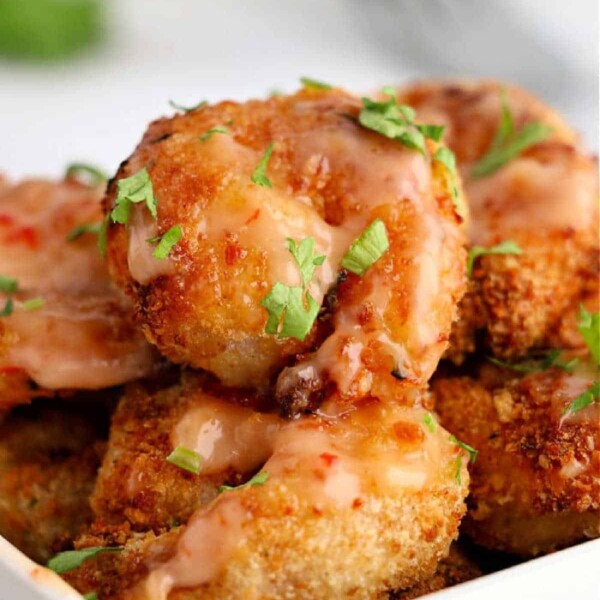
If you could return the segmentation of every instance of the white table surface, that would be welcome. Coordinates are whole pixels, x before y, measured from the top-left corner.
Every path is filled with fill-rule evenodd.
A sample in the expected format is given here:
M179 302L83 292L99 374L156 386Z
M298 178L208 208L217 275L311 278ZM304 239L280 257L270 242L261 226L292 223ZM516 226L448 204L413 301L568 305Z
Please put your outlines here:
M99 52L63 66L31 66L0 62L0 170L15 178L27 175L60 175L68 162L86 160L112 171L130 153L149 120L169 112L168 99L191 105L202 99L244 98L263 95L274 88L293 91L300 76L306 75L362 92L418 77L451 76L499 77L528 87L559 108L582 133L590 147L598 149L598 5L596 0L369 0L250 0L113 0L109 43ZM599 598L600 542L594 542L460 586L438 596L449 599L590 600ZM63 590L42 596L28 574L32 566L0 540L0 600L64 599L71 596Z

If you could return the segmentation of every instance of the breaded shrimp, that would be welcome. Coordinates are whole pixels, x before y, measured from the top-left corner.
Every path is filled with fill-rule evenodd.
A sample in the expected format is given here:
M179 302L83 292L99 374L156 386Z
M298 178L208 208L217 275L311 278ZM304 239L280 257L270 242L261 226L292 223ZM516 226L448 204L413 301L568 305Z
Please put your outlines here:
M180 382L175 373L157 382L136 383L128 386L113 416L108 447L91 500L96 519L104 523L117 525L125 521L136 531L151 529L158 531L176 524L185 523L193 512L216 497L218 486L226 483L236 485L255 470L269 457L270 446L266 437L274 434L282 420L275 415L252 410L260 400L239 392L218 390L218 396L206 375L188 372L182 374ZM202 458L200 475L178 468L166 460L176 446L192 447L196 445L195 430L190 439L189 429L197 424L198 418L203 420L203 442L199 448Z
M555 367L520 377L510 370L485 364L477 377L442 378L433 382L437 410L445 427L480 452L472 469L468 516L464 522L464 529L476 542L489 548L530 556L548 552L600 535L600 414L597 402L575 412L567 410L573 401L592 386L595 369L582 365L572 374Z
M401 98L417 108L417 119L447 125L445 140L456 153L470 207L469 244L488 248L506 240L514 240L522 250L521 255L489 255L476 260L468 291L460 306L460 318L454 327L448 357L458 363L475 350L478 333L483 331L485 344L494 355L505 358L523 356L529 349L549 347L551 331L559 326L563 312L577 300L586 278L598 276L598 177L596 160L578 148L576 136L552 109L519 88L505 86L506 104L512 116L515 132L534 121L552 127L548 138L508 161L495 172L482 176L474 175L473 168L490 148L503 120L500 84L493 82L456 82L418 84L401 91Z
M129 303L110 283L106 269L97 249L95 235L85 234L69 242L67 238L76 226L101 222L99 191L72 180L60 182L30 180L0 188L0 274L3 284L0 290L0 308L5 313L0 319L0 409L52 391L67 389L96 389L116 385L147 374L153 365L153 353L141 334L136 331L131 321Z
M307 405L306 397L333 383L343 395L360 397L370 390L374 373L391 380L393 372L413 385L426 383L445 348L464 280L463 239L446 168L431 158L438 145L429 139L423 154L365 128L357 122L361 102L341 90L305 89L297 94L241 104L225 102L152 123L132 157L122 165L104 200L107 213L119 208L119 185L146 167L157 204L157 219L140 203L132 204L126 227L112 222L109 232L108 254L112 275L134 300L137 316L147 337L171 360L210 370L226 385L264 388L300 354L305 361L280 376L277 393L282 403ZM267 333L269 312L262 303L275 285L300 286L301 274L286 244L308 238L315 241L312 279L305 285L321 315L304 339ZM353 242L377 219L384 223L390 248L361 276L342 270L339 263ZM182 236L165 260L154 259L151 240L180 225Z
M222 401L215 420L216 400L199 393L195 402L183 401L187 410L167 415L163 424L151 423L152 430L170 428L171 445L185 445L203 456L207 471L220 467L225 472L227 460L254 462L254 476L243 486L222 491L213 501L198 500L199 492L182 492L183 486L194 487L196 478L180 478L177 485L181 495L188 494L195 509L187 524L155 538L152 532L127 535L128 526L97 527L76 544L80 547L105 543L126 545L122 553L101 555L66 576L81 591L97 590L101 599L148 598L178 600L201 598L372 598L392 588L405 588L430 576L456 536L468 484L467 459L462 450L435 421L424 420L426 411L419 407L419 393L406 396L404 406L371 398L353 405L341 404L339 396L326 400L318 414L271 422L269 427L253 427L240 407ZM254 435L250 455L239 450ZM164 481L174 481L176 475L167 475Z
M46 401L33 406L18 407L0 423L0 534L34 560L44 563L55 553L68 547L92 517L89 500L104 447L102 439L106 433L102 425L104 408L85 402L86 407L93 408L93 415L65 406L47 408Z

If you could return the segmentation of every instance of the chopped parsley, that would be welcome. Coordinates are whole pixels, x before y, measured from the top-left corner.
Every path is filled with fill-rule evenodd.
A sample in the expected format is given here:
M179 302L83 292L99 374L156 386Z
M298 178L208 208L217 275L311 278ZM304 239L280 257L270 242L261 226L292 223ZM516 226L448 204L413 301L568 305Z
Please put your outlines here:
M109 552L118 552L122 551L123 547L89 547L79 550L72 550L59 553L49 560L47 564L48 568L59 574L78 568L87 560L95 557L102 553Z
M152 254L153 257L160 260L166 259L175 245L181 240L183 233L180 225L175 225L162 235L146 240L150 243L156 243L158 244Z
M153 218L157 217L157 201L154 195L152 183L146 167L129 177L121 179L116 183L118 188L115 207L110 214L112 221L117 223L124 224L128 222L130 212L132 204L137 203L144 202Z
M469 445L457 439L454 435L450 435L449 439L453 443L458 446L462 449L468 452L469 456L469 462L474 463L476 460L479 452Z
M303 77L299 79L301 83L304 87L322 90L332 90L332 85L307 77Z
M230 131L224 126L218 126L213 128L212 128L207 131L199 136L200 141L206 141L210 139L213 135L217 134L221 134L230 135Z
M18 280L13 278L0 275L0 291L8 294L12 294L16 292L18 288Z
M426 412L423 417L423 422L424 424L431 433L433 433L436 431L437 423L435 419L431 413L430 412Z
M565 416L576 413L578 411L583 409L592 404L596 401L600 400L600 381L595 381L590 388L578 396L567 406L563 412L563 416Z
M4 306L0 312L0 317L5 317L9 316L13 313L14 309L14 302L12 296L18 289L18 283L17 279L5 276L0 275L0 292L5 292L8 296Z
M460 455L456 458L455 465L455 479L458 485L462 485L462 456Z
M323 264L325 257L314 253L315 243L312 238L305 238L299 244L288 238L287 247L296 262L302 278L302 286L289 286L277 281L261 302L262 306L266 308L268 315L265 332L283 338L294 338L303 341L311 330L320 308L319 304L313 299L307 289L317 267Z
M553 130L549 127L539 122L527 122L520 130L515 131L513 116L508 105L506 90L503 88L500 93L501 103L501 117L499 127L488 151L476 164L471 171L472 177L477 178L484 177L492 174L529 148L547 139Z
M181 105L169 99L169 105L173 108L179 111L187 113L202 108L208 104L207 100L200 101L198 104L188 107Z
M501 255L506 254L519 255L523 253L523 251L513 240L506 240L496 245L489 248L487 248L480 246L475 246L471 247L468 254L467 269L467 276L471 278L474 265L476 259L482 256L491 255Z
M357 275L361 276L389 249L389 242L385 225L382 220L378 219L370 224L351 245L349 249L342 258L340 265L347 270Z
M464 211L462 206L458 203L459 197L457 184L456 161L454 153L448 147L439 147L436 151L433 157L433 160L442 164L446 169L450 177L450 183L453 200L458 213L462 216Z
M252 175L251 179L253 182L261 187L267 187L271 189L272 185L266 174L266 169L272 153L273 152L274 144L271 142L268 146L259 163Z
M193 450L183 446L177 446L169 455L166 460L178 467L194 474L199 474L201 468L202 456Z
M68 234L66 239L70 242L77 240L80 237L85 234L98 234L102 227L102 223L88 223L75 226Z
M566 362L559 360L562 353L561 349L552 349L543 357L531 357L519 363L509 363L493 357L488 357L489 362L503 368L507 368L524 374L543 371L552 367L556 367L569 372L578 364L578 359L574 358Z
M22 302L21 306L23 310L28 311L36 310L43 307L45 304L45 300L41 297L35 297Z
M222 485L218 487L218 492L220 493L233 490L246 488L253 486L262 486L268 481L269 477L269 473L265 471L261 471L253 476L250 480L243 484L236 486Z
M380 102L364 97L362 98L363 106L358 119L361 125L391 139L395 140L410 148L425 154L425 139L428 138L439 142L444 132L444 126L416 124L414 120L416 114L413 108L406 105L398 104L395 92L391 87L385 87L382 91L391 97L387 100Z
M588 312L586 308L581 304L577 326L579 331L588 347L591 354L596 363L600 365L600 312L592 313Z
M287 247L296 262L301 274L303 285L307 286L312 279L316 267L322 265L326 258L323 254L318 256L314 254L315 241L312 237L305 238L298 244L291 238L287 238Z
M9 296L7 299L5 304L2 310L0 310L0 317L5 317L9 316L13 313L14 307L14 302L12 296Z
M87 593L82 595L84 596L82 596L84 600L98 600L98 597L96 592L91 592Z
M73 179L82 180L93 187L97 187L105 185L109 177L100 169L91 165L83 163L72 163L67 168L65 174L65 179Z

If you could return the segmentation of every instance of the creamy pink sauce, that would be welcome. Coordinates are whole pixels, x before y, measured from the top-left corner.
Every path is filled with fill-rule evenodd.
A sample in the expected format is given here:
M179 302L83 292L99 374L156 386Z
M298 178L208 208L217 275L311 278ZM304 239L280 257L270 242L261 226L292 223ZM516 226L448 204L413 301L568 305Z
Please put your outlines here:
M472 218L469 238L473 244L487 245L500 239L510 238L515 231L532 224L538 230L564 230L585 231L590 230L590 224L596 222L598 213L597 172L591 162L564 160L560 157L546 163L527 157L521 157L512 161L494 174L480 179L465 178Z
M129 304L122 294L112 287L105 266L98 253L95 236L87 234L72 242L67 241L66 236L76 225L98 222L101 218L98 194L75 183L54 183L43 181L29 181L13 187L0 188L0 275L18 279L18 291L14 297L14 310L11 316L0 319L0 370L22 369L40 386L52 389L69 388L94 389L120 384L147 374L152 368L154 355L142 335L135 331L131 322ZM23 301L38 297L44 300L44 306L30 311L24 310ZM4 306L7 296L0 292L0 306Z
M325 403L319 416L304 417L281 425L273 437L269 432L264 438L265 454L271 454L260 470L270 475L265 485L222 493L210 504L197 510L177 542L175 554L167 562L150 564L151 570L147 578L132 590L131 599L166 600L172 588L201 586L215 579L232 556L252 533L253 505L256 501L247 501L255 495L282 493L303 511L344 511L359 505L370 497L399 494L406 489L416 490L425 488L451 464L460 450L448 440L448 434L438 427L433 434L422 424L424 411L375 403L357 410L339 411L337 406ZM175 440L189 443L200 440L195 447L202 449L211 444L215 409L220 414L219 421L239 419L238 429L248 421L248 416L236 408L211 406L203 419L197 409L184 416L175 429ZM225 437L231 445L232 459L217 459L222 465L238 460L239 441L232 435ZM418 435L407 437L398 432L400 427L416 428ZM209 461L214 451L208 450ZM225 419L223 411L231 411ZM219 450L225 457L225 447ZM260 444L258 437L253 443Z

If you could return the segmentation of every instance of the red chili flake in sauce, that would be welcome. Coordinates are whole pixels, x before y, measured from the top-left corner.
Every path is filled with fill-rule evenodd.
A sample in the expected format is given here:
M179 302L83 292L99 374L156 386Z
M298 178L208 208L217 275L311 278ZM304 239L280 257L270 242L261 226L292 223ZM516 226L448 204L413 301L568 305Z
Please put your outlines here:
M22 367L14 366L7 366L5 367L0 367L0 374L5 375L13 375L23 373L26 371Z
M247 225L252 222L258 219L258 218L260 214L260 209L256 209L256 210L249 218L245 223Z
M22 243L32 249L37 249L39 240L37 232L33 227L25 226L27 227L22 227L6 235L4 239L5 243L9 244L14 243Z
M320 457L326 464L329 467L337 461L339 457L335 455L328 453L321 453Z
M246 251L242 249L239 245L235 244L228 244L225 250L225 259L226 263L230 266L234 265L238 260L246 255Z

